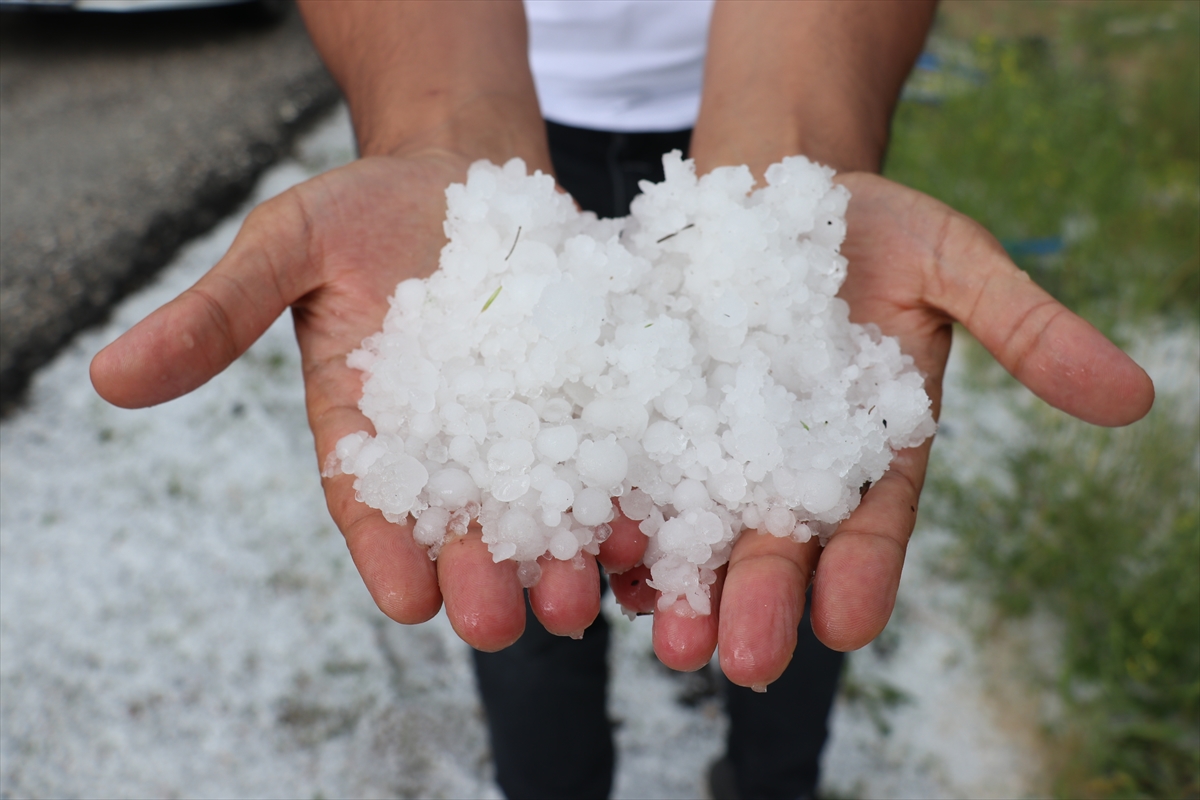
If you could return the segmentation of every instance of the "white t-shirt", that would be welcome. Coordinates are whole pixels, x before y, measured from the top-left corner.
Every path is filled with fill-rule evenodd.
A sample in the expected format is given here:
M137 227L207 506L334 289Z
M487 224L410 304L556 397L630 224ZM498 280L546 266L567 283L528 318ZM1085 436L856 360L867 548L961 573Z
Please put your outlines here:
M576 127L622 132L646 132L678 130L693 127L698 113L705 51L713 0L524 0L529 30L530 62L544 118Z

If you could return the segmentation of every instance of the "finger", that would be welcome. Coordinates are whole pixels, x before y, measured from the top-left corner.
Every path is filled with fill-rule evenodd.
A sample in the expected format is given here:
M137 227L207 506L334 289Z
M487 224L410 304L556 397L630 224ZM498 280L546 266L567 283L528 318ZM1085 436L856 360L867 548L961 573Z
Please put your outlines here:
M651 614L655 610L658 594L647 582L651 576L650 568L638 565L622 572L608 575L609 584L615 598L623 608L636 614Z
M344 536L353 560L370 594L382 612L395 621L405 624L416 624L432 618L441 607L442 597L438 587L436 566L426 553L425 548L413 541L411 525L389 524L378 511L357 503L360 516L343 527ZM338 480L353 481L353 476L341 476Z
M718 624L723 581L725 571L723 567L718 572L716 582L710 587L712 613L697 616L685 599L679 599L668 609L654 611L653 640L655 653L665 666L680 671L694 671L702 667L710 661L717 644Z
M1013 264L997 240L978 223L943 206L944 225L934 248L936 258L928 300L937 307L962 323L1015 378L1048 403L1089 423L1112 426L1129 424L1147 414L1154 400L1153 385L1145 371L1090 324L1067 309Z
M517 564L510 561L494 563L477 527L472 531L445 544L437 560L437 574L449 620L460 638L476 649L492 652L505 648L521 637L525 622L525 606L524 593L517 578Z
M859 506L838 529L820 554L812 589L812 627L818 638L831 649L845 651L861 648L874 639L886 626L894 607L906 550L916 519L919 493L928 458L929 442L922 446L898 452L888 472L868 490Z
M396 622L415 624L431 618L441 608L442 598L438 588L436 567L424 547L413 541L411 525L399 525L387 522L380 512L358 501L353 487L354 475L339 474L323 475L322 482L330 515L342 533L353 560L370 594L382 611ZM331 410L323 417L322 424L312 427L318 453L331 453L337 439L347 434L371 428L369 422L353 406L342 406Z
M839 177L855 197L847 212L848 235L843 251L856 272L886 271L890 274L843 287L860 295L869 294L869 287L890 287L887 298L894 309L898 285L891 277L907 270L921 279L906 282L911 294L901 315L918 322L909 327L927 329L938 321L922 311L934 310L960 322L1020 381L1045 401L1088 422L1106 425L1125 425L1145 415L1153 401L1153 387L1146 373L1092 326L1062 306L1013 264L997 240L979 224L928 196L873 175L858 173ZM846 297L861 317L877 297Z
M790 662L796 645L798 628L805 607L805 594L819 548L815 539L802 545L789 538L780 538L754 531L745 531L733 548L722 591L718 632L721 670L733 683L744 686L765 686L778 678Z
M195 285L145 319L99 353L91 364L91 379L98 393L112 404L128 408L143 407L165 402L195 389L228 366L264 332L290 303L315 287L314 271L308 268L308 225L301 192L294 188L260 205L250 214L226 256Z
M537 618L550 633L580 638L586 628L594 622L600 610L600 587L599 570L594 557L583 553L582 564L578 566L572 561L563 561L549 557L538 559L542 570L539 582L529 589L530 604Z
M639 523L624 516L619 510L610 525L613 533L600 545L599 561L610 575L623 573L640 563L649 540L639 529Z

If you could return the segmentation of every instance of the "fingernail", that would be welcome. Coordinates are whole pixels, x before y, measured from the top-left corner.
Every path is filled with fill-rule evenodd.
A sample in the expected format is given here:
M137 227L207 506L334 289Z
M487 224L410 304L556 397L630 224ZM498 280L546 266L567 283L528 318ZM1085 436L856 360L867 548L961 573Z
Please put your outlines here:
M756 693L767 693L767 684L757 683L750 686L751 690Z

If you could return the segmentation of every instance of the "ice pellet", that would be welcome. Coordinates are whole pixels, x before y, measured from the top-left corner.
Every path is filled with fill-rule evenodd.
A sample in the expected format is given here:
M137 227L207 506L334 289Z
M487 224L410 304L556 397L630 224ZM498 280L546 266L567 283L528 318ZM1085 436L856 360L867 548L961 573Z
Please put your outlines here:
M664 157L665 182L645 185L628 218L607 221L582 212L543 174L528 175L522 162L472 164L465 183L447 188L446 236L438 272L398 285L382 329L347 357L347 364L365 373L360 407L378 433L355 432L337 441L323 475L353 474L356 496L395 523L416 516L413 538L433 556L477 518L494 561L515 560L523 586L538 581L541 556L582 563L611 532L615 504L650 539L644 559L662 607L708 614L710 587L738 536L748 528L803 542L817 535L824 542L860 502L859 487L882 477L896 450L916 445L935 431L922 377L907 356L875 327L850 323L848 306L836 294L850 266L840 253L849 193L833 182L833 171L797 156L770 167L758 189L746 167L725 167L698 178L691 162L674 153Z

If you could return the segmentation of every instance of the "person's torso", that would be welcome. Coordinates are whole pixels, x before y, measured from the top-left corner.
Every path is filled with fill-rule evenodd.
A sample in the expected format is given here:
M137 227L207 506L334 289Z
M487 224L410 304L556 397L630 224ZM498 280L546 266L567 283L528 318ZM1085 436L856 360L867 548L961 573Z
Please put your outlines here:
M530 60L544 118L576 127L613 131L670 131L693 127L699 107L704 58L713 0L525 0L530 42Z

